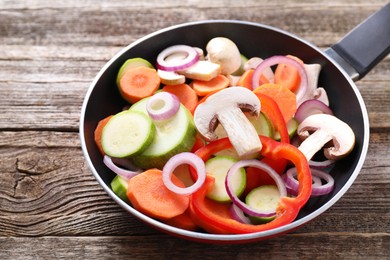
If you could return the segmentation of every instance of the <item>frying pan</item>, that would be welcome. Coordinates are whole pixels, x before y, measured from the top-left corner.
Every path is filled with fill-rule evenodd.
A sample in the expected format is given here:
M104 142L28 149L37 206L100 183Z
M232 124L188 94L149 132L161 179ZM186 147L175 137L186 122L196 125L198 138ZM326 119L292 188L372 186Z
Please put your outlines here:
M360 171L365 159L369 142L369 123L367 111L363 100L354 82L364 76L390 52L390 4L387 5L364 21L340 41L324 51L292 34L276 28L256 23L231 20L211 20L186 23L163 29L148 35L136 41L125 48L109 61L100 71L89 88L82 107L80 123L80 134L82 150L92 172L96 179L113 200L134 216L157 229L182 238L204 242L217 243L244 243L271 238L291 231L315 218L328 209L345 194L356 178ZM116 196L110 188L110 183L115 175L103 163L102 157L94 142L94 130L99 120L118 112L126 105L117 90L115 82L117 73L120 67L128 58L141 57L154 62L158 53L167 47L177 44L185 44L204 48L210 39L219 36L223 36L231 39L235 42L242 54L248 57L258 56L264 58L274 55L294 55L300 58L306 63L318 63L323 65L319 79L319 86L326 89L332 110L336 116L351 126L356 136L356 146L350 155L336 163L330 172L335 180L335 188L331 194L312 199L303 207L295 221L285 226L262 232L241 235L220 235L188 231L169 226L153 219L139 212Z

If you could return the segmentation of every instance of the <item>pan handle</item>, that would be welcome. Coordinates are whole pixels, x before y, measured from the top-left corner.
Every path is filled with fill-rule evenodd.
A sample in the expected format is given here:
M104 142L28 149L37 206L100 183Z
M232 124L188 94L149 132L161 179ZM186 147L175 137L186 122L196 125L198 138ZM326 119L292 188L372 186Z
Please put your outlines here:
M337 62L349 75L354 81L356 81L362 78L390 52L390 2L381 9L369 17L356 27L337 43L325 50L325 53Z

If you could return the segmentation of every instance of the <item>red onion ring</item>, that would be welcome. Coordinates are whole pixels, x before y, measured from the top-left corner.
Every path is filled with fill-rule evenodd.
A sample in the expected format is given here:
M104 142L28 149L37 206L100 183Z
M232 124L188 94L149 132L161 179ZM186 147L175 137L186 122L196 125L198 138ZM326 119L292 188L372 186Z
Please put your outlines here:
M157 57L157 68L162 70L169 71L174 71L183 70L191 66L196 63L199 59L199 53L193 47L186 45L174 45L163 50ZM167 62L166 59L169 56L176 53L185 53L186 57L182 59L175 60L175 62Z
M321 169L326 168L334 164L335 162L335 160L333 160L327 159L329 160L320 161L316 161L310 160L309 162L309 166L312 168Z
M252 81L252 88L253 90L257 88L258 87L258 83L261 76L261 75L266 68L279 64L287 64L293 66L297 69L301 79L301 82L296 94L297 104L299 104L302 98L304 98L306 92L308 87L308 78L305 69L302 64L295 60L286 56L284 56L276 55L263 60L256 68L253 74Z
M206 179L206 169L205 164L201 158L197 155L193 153L187 152L183 152L178 154L177 154L170 158L163 168L162 173L163 182L168 189L178 194L187 195L191 194L197 191L204 183ZM195 169L197 175L197 179L194 184L185 188L179 187L172 182L171 177L174 171L178 166L183 164L187 164L191 166Z
M313 184L312 188L312 192L311 196L317 196L329 194L333 189L334 187L334 180L332 176L328 173L324 171L317 169L311 168L311 171L313 179L313 181L315 177L317 177L326 181L326 183L324 184L319 185L317 184ZM297 193L298 191L299 182L293 177L297 175L297 173L295 166L294 168L290 168L286 173L286 186L289 186L290 189Z
M169 119L177 113L180 107L180 102L178 98L174 95L168 92L159 92L150 97L151 98L147 101L146 108L146 109L149 115L153 120L157 120L157 121Z
M295 177L296 177L296 174L294 174L292 178L286 176L288 175L283 173L282 178L285 182L286 187L288 194L295 196L297 196L298 195L299 183ZM312 176L312 187L317 187L322 185L321 179L320 178L316 176Z
M300 123L307 117L314 114L318 114L321 113L326 114L333 115L333 113L331 109L325 104L321 101L316 99L311 99L304 101L297 109L296 114L295 112L294 118Z
M243 223L247 224L251 224L251 223L250 219L246 216L245 215L243 211L237 206L233 203L229 209L231 217L237 221Z
M287 192L286 187L283 180L275 170L271 167L266 164L255 159L249 159L247 160L242 160L232 165L228 172L225 180L225 184L226 190L233 203L238 207L245 213L251 216L258 217L270 217L276 214L275 210L260 211L256 209L251 207L240 200L235 193L232 186L232 181L234 176L240 168L249 166L257 168L262 170L268 174L274 180L279 191L281 198L287 196Z
M134 170L130 170L122 168L116 165L111 157L107 155L105 155L103 159L104 164L112 171L118 175L126 179L130 179L135 176L141 173L142 171L142 170L138 168Z

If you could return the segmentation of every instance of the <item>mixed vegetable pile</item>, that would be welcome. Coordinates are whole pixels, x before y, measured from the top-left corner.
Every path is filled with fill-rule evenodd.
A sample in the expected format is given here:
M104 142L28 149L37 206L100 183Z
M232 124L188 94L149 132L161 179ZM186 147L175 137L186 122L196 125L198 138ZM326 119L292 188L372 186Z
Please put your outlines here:
M348 155L354 147L355 137L351 128L333 115L325 89L317 86L321 66L317 64L306 64L295 56L274 56L264 59L258 57L246 58L233 41L224 37L216 37L209 41L204 52L201 48L184 45L175 45L167 48L157 55L157 61L148 61L140 57L128 59L119 70L116 83L122 96L130 105L122 111L101 120L95 129L95 141L103 156L104 163L116 174L110 185L117 195L142 213L176 227L189 230L201 230L218 234L236 234L256 232L276 228L292 222L311 196L322 196L332 192L334 180L327 171L335 161ZM319 154L324 151L321 160L314 160Z

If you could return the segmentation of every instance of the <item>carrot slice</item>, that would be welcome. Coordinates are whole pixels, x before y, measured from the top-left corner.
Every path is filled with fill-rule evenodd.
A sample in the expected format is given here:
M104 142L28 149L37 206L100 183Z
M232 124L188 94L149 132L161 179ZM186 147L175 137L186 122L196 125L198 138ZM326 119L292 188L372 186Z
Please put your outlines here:
M143 66L139 66L128 70L123 74L120 80L119 89L124 99L131 103L134 103L146 97L153 95L155 91L159 88L160 84L160 78L156 70L148 67Z
M276 69L274 75L274 82L278 84L280 84L286 87L292 91L293 92L297 90L299 86L301 81L299 73L297 69L293 66L285 64L279 64ZM294 59L299 62L303 65L303 61L296 57L291 55L287 55L287 57Z
M264 84L257 88L252 92L257 93L261 93L270 97L273 98L278 105L285 121L286 122L288 122L294 115L297 109L296 104L296 95L290 90L286 87L282 86L284 85L277 84L267 83L269 84Z
M97 146L99 150L102 155L105 155L105 153L103 149L101 141L102 133L103 129L108 122L111 118L114 115L111 115L99 121L96 128L95 127L94 135L94 139Z
M193 113L198 103L198 97L195 91L187 84L179 84L177 85L167 85L162 88L162 90L170 93L176 95L181 103L192 113Z
M252 87L252 81L254 70L255 69L251 69L246 71L241 75L241 76L236 85L239 86L240 86L250 89L248 90L253 90ZM263 74L261 74L259 82L259 86L270 82L267 77Z
M230 81L227 77L221 74L218 75L209 81L193 80L192 85L192 86L194 90L197 94L199 96L205 96L211 93L214 93L223 89L229 86Z
M186 210L183 214L179 215L168 220L165 223L172 226L187 230L192 231L196 231L198 228L197 224L194 221L191 217L189 210Z
M169 190L166 187L162 179L162 171L158 169L150 169L130 179L128 183L127 197L134 208L151 217L162 220L167 220L180 215L186 211L189 205L189 196L177 194ZM172 175L172 182L179 187L184 187L184 185L176 176Z

